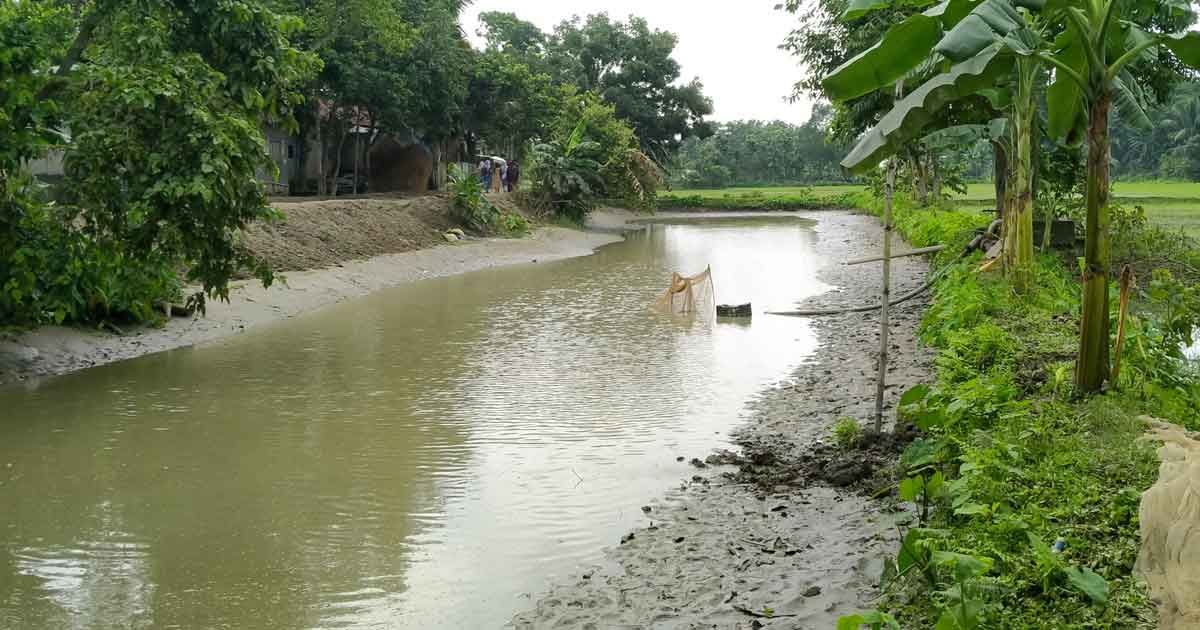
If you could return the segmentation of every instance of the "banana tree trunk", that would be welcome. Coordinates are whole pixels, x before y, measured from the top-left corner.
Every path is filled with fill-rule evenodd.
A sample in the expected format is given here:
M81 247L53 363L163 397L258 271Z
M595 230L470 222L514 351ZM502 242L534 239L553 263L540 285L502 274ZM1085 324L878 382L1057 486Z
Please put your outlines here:
M1090 103L1089 114L1087 172L1087 217L1083 276L1081 333L1075 383L1080 393L1092 393L1100 390L1109 372L1109 334L1110 330L1108 282L1110 261L1108 205L1110 184L1108 123L1111 106L1111 90L1106 89Z
M1003 219L1007 195L1008 165L1007 152L1003 144L998 141L993 141L994 162L995 213L997 219Z
M1013 107L1014 136L1016 151L1013 183L1015 188L1012 192L1013 204L1005 219L1007 224L1005 249L1007 265L1011 283L1018 292L1026 293L1030 288L1033 271L1033 197L1032 148L1034 119L1036 112L1033 96L1033 86L1036 69L1028 60L1020 60L1018 64L1018 92Z
M924 156L921 152L914 151L910 152L914 181L914 185L919 205L923 207L928 205L928 190Z

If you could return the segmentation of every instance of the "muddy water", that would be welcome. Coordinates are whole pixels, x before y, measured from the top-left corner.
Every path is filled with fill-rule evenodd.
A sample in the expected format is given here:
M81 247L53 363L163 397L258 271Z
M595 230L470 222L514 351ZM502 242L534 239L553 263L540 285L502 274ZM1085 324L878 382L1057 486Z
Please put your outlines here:
M639 507L691 472L676 456L704 456L735 425L747 399L804 359L816 345L806 321L758 316L750 323L705 322L668 317L647 309L674 269L693 274L711 263L719 301L781 306L829 288L813 279L815 231L810 221L781 215L652 225L591 257L488 271L418 283L325 310L219 344L151 356L0 392L0 628L480 628L501 626L553 579L600 560L599 550L645 519Z

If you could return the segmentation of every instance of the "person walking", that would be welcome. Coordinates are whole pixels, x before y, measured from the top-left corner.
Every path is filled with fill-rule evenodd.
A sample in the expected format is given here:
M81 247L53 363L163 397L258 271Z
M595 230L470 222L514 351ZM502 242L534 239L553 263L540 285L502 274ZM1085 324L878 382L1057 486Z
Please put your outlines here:
M510 161L508 168L508 187L510 192L516 189L519 181L520 173L520 168L518 163L515 159Z
M491 158L486 158L479 163L479 171L484 191L490 191L492 184L493 164Z
M501 161L499 166L500 178L500 189L505 192L509 192L508 181L508 165L507 161Z

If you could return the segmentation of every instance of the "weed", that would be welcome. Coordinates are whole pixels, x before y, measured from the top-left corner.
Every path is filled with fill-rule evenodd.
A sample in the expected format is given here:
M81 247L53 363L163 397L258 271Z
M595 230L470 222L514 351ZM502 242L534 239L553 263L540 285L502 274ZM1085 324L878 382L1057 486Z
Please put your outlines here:
M835 444L842 450L846 451L854 449L861 443L863 436L863 431L859 423L856 419L848 417L842 417L833 425L833 436Z

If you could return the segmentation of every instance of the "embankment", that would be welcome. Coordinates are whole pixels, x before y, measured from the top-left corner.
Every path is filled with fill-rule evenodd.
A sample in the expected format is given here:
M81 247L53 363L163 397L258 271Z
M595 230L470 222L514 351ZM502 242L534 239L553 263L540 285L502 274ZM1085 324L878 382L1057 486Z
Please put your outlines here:
M522 239L476 238L450 246L441 235L455 224L444 197L430 195L410 198L380 197L277 204L286 217L278 223L254 227L245 234L245 244L283 273L269 290L256 281L237 281L231 288L229 302L211 302L204 317L171 319L161 327L130 330L124 334L64 327L47 327L0 337L0 384L65 373L157 352L219 340L259 326L300 315L335 303L408 282L512 264L540 262L590 254L599 246L619 240L620 236L545 226Z

